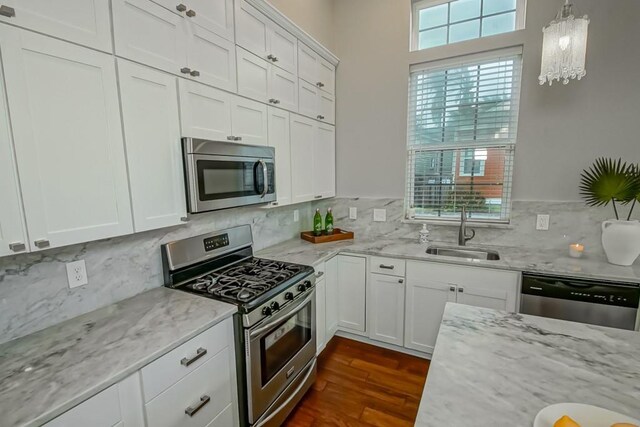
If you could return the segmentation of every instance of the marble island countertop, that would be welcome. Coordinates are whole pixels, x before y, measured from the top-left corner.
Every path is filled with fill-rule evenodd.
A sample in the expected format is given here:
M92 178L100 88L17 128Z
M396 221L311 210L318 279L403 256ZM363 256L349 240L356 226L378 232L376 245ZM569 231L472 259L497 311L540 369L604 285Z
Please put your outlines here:
M449 303L445 310L418 413L416 427L462 426L529 427L540 410L551 404L566 402L584 403L598 406L640 419L640 333L538 317L503 312Z
M38 426L130 375L144 366L236 312L235 306L162 287L138 295L18 339L0 345L0 427Z
M477 245L481 247L498 251L501 257L500 261L486 261L447 257L426 254L427 244L420 244L414 239L387 239L381 238L371 239L357 238L353 240L331 243L313 244L300 239L292 239L260 251L255 256L309 265L315 265L339 253L347 253L395 257L418 260L441 262L452 264L467 265L568 276L612 280L640 284L640 261L629 267L616 266L608 263L604 256L590 255L577 259L568 257L568 247L565 251L551 250L541 251L520 247ZM432 245L456 246L450 243L431 242ZM468 247L476 247L471 242Z

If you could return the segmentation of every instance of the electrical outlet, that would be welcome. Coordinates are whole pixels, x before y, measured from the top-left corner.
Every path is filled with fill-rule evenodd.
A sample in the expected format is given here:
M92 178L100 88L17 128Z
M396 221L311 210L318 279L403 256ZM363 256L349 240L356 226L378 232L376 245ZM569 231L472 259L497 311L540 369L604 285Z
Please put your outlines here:
M293 215L293 221L295 222L299 222L299 210L295 209L297 210L294 210Z
M354 220L358 219L357 218L357 208L355 207L350 207L349 210L349 219Z
M85 260L80 260L75 262L67 263L66 265L69 287L73 288L85 285L88 283L88 279L86 269Z
M374 222L386 222L386 209L374 209L373 217Z
M549 230L550 219L550 215L545 215L539 214L537 215L536 226L536 230L546 231Z

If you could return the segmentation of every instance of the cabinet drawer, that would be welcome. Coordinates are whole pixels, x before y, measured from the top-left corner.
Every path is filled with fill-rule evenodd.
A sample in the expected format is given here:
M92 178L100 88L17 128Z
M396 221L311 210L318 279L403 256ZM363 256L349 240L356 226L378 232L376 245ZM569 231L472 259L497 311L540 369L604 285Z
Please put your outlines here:
M379 257L371 257L371 273L374 273L402 277L405 273L405 261L403 260L387 258Z
M122 419L120 408L118 392L118 385L116 384L85 401L46 424L43 427L78 427L82 426L103 427L111 427L119 423Z
M169 387L201 366L224 348L233 345L232 332L232 322L230 318L211 328L178 347L145 367L141 370L143 391L145 402L149 402Z
M232 403L232 384L233 376L231 372L231 353L229 347L225 347L202 365L151 401L145 405L147 416L148 425L155 427L171 427L175 426L188 427L204 427L208 425ZM200 406L191 416L186 413L189 407L193 410Z

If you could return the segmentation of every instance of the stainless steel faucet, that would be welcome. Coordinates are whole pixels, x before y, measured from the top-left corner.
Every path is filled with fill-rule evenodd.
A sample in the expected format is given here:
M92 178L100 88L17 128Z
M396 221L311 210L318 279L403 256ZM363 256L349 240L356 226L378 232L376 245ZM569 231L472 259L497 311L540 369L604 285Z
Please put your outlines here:
M461 222L459 231L459 235L458 246L465 246L467 241L472 240L475 236L475 230L471 229L471 236L467 235L467 230L466 226L467 224L467 220L466 207L463 205L461 213Z

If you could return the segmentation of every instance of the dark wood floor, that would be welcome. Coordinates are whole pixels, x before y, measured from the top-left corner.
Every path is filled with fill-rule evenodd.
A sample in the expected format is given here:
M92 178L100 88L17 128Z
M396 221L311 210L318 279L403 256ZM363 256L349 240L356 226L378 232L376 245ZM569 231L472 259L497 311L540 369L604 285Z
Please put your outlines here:
M413 426L429 366L429 361L400 353L335 336L321 355L318 361L318 379L289 417L284 425L288 427L331 426Z

